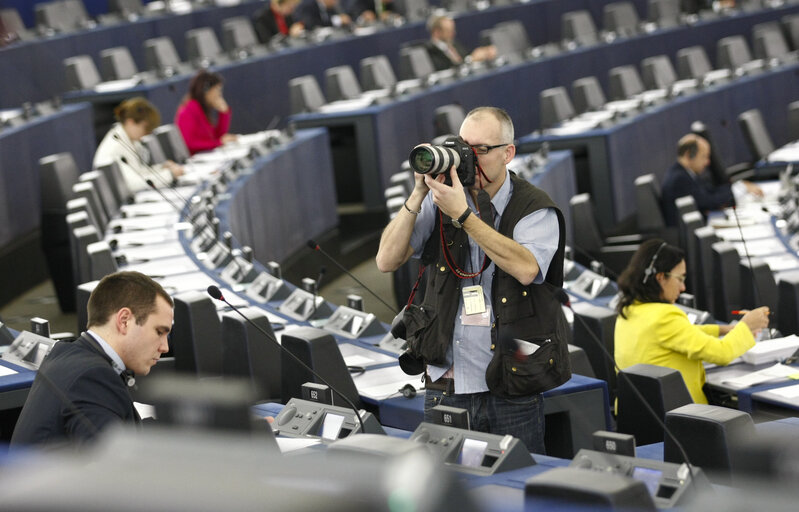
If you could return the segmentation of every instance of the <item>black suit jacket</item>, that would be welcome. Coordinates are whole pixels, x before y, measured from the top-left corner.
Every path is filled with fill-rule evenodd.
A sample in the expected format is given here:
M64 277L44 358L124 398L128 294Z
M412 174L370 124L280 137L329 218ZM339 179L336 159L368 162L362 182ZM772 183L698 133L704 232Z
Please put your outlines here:
M338 7L329 9L325 9L325 15L323 16L322 10L316 0L303 0L295 11L297 20L303 23L306 30L312 30L317 27L332 26L332 18L336 15L344 14L344 11Z
M691 172L678 163L675 163L666 174L661 189L661 204L666 224L672 226L678 226L678 212L674 201L680 197L689 195L693 196L697 204L698 209L704 213L710 210L715 210L734 205L734 198L729 184L714 187L698 176L693 178L689 173Z
M12 436L11 445L75 443L81 443L93 438L110 424L121 422L139 423L140 419L127 387L96 340L86 333L73 342L58 342L44 361L37 374Z
M266 7L260 9L253 14L253 25L257 35L261 43L268 43L275 35L280 34L274 14L268 4ZM293 17L290 15L285 17L285 23L289 29L295 22Z
M427 41L424 45L436 71L442 71L453 67L457 65L446 52L442 51L438 46L431 41ZM453 46L462 59L469 53L466 50L458 41L454 41Z

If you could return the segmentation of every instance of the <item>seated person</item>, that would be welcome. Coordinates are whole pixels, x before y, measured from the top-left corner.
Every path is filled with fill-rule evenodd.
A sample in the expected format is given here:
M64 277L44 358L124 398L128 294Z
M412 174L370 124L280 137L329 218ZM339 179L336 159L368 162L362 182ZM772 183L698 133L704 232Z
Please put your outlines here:
M231 120L231 110L223 95L223 79L220 74L201 69L192 79L189 84L189 91L179 107L175 118L175 122L181 132L189 151L192 155L198 152L210 150L237 139L237 135L227 134Z
M168 351L168 337L173 323L173 301L159 284L141 273L123 271L105 276L91 293L88 303L88 329L74 342L57 342L38 371L11 438L11 447L26 445L54 446L85 443L92 440L109 426L120 423L137 424L141 422L128 389L135 383L134 375L147 375L162 355Z
M103 138L94 155L93 166L95 168L115 162L119 165L125 183L132 193L150 188L146 181L151 180L156 187L170 184L178 177L184 174L183 167L169 160L163 163L152 166L148 164L150 156L140 139L149 134L160 125L160 114L157 108L143 97L135 97L124 101L113 110L117 121Z
M704 362L726 365L755 345L754 336L769 323L769 308L764 306L745 313L738 323L727 325L692 325L685 312L673 304L685 289L686 267L683 250L657 239L652 239L643 243L619 278L620 301L617 306L618 315L615 327L615 357L619 367L623 369L641 363L661 366L679 370L694 402L708 404L703 389L705 378Z
M430 34L430 40L425 43L425 47L437 71L445 70L469 61L478 62L493 60L496 56L496 49L493 45L478 47L470 53L456 40L455 22L451 17L447 16L434 15L428 19L427 28Z
M377 21L385 22L400 18L398 14L394 12L394 5L393 0L380 0L379 3L373 0L350 0L346 5L346 10L356 21L357 25L365 25L373 23Z
M339 0L302 0L296 12L296 17L298 21L302 23L306 30L313 30L319 27L343 27L351 25L352 21L351 17L343 10L339 4Z
M269 43L272 38L279 34L286 36L296 37L301 34L304 30L303 24L295 20L293 14L296 8L299 4L299 0L270 0L269 5L258 10L253 15L253 24L260 42L265 43Z
M698 209L704 214L711 210L719 210L726 207L734 206L735 202L731 186L726 184L715 186L705 179L703 174L709 163L711 151L709 142L702 137L695 134L689 134L682 137L678 143L676 163L668 170L661 187L661 205L665 221L668 226L677 226L679 219L675 200L681 197L689 195L695 198ZM759 186L747 181L742 181L748 193L761 197L763 193Z

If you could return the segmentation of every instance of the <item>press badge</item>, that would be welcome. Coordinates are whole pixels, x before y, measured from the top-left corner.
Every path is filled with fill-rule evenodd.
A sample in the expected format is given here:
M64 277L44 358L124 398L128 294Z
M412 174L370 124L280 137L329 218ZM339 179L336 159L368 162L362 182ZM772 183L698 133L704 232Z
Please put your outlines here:
M481 285L464 287L462 290L464 305L461 321L463 325L486 326L490 326L491 317L490 310L487 311L482 287Z

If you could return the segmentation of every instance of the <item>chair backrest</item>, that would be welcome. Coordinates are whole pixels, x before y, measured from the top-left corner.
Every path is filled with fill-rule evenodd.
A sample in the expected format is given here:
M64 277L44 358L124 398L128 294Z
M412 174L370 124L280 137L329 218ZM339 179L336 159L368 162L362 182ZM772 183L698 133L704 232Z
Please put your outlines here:
M665 416L665 423L671 433L677 438L692 464L703 468L714 482L728 485L732 483L731 473L734 467L733 447L739 442L756 437L755 426L751 416L747 413L729 408L704 404L688 404L667 412ZM664 439L664 462L684 463L680 450L669 435Z
M678 215L681 216L691 212L697 212L699 211L694 197L690 195L680 197L675 200L675 204L677 211Z
M741 289L739 263L741 259L739 254L733 245L727 242L717 242L711 245L712 270L714 285L713 316L720 321L732 321L731 310L742 309L741 296Z
M98 193L91 182L85 182L79 181L72 186L73 193L75 198L84 198L87 202L92 215L97 222L98 228L101 232L105 230L109 219L103 207Z
M183 163L189 158L190 154L181 133L175 124L171 124L161 125L152 132L157 137L166 158L176 162Z
M562 38L567 41L573 41L580 46L588 46L596 44L599 40L596 26L590 13L588 10L579 10L564 13L561 18L561 30Z
M29 40L34 38L34 34L26 28L17 9L13 8L0 9L0 22L7 36L11 36L13 38L15 36L21 40Z
M175 69L179 67L181 63L180 58L171 39L165 35L160 37L152 38L144 41L143 45L145 53L145 58L146 68L151 71L161 72L167 69Z
M495 48L497 57L502 57L509 63L519 63L523 61L522 54L522 50L516 48L516 43L511 33L495 27L480 31L480 46L486 46L491 45Z
M125 79L129 79L138 73L138 69L128 48L123 46L106 49L100 52L100 69L103 80L108 81Z
M50 2L39 3L35 5L35 11L36 25L38 30L44 32L51 30L57 32L69 32L76 29L73 16L68 12L66 3L62 1L52 1Z
M681 12L679 0L650 0L648 4L648 20L655 23L662 28L673 27L680 24L680 16Z
M430 8L428 0L394 0L393 5L396 12L404 17L408 23L425 20L429 17Z
M644 91L644 87L638 72L634 66L630 65L625 65L612 68L608 71L610 96L612 100L622 100L630 98Z
M540 129L546 129L551 128L573 117L575 112L565 87L562 86L543 90L540 94Z
M788 140L793 141L799 140L799 101L795 101L788 104L787 110L788 112L787 116L788 120Z
M782 333L795 333L799 332L799 273L793 272L785 272L780 275L778 286L778 304L779 302L778 317L779 321L778 327Z
M108 10L112 13L117 13L125 17L133 15L140 15L145 12L145 8L141 0L108 0Z
M347 65L343 65L327 69L325 72L326 88L326 96L330 102L334 101L354 99L360 97L362 93L361 87L355 74L351 66Z
M89 217L89 223L99 229L100 224L93 209L90 206L89 201L84 197L79 198L75 198L68 201L66 205L67 216L73 214L83 212Z
M781 21L785 30L785 33L791 47L795 50L799 49L799 14L791 14L783 17Z
M748 44L742 35L735 35L720 39L717 43L717 67L724 68L734 70L753 60Z
M116 214L120 205L115 196L106 174L101 171L96 170L83 173L79 176L79 180L92 183L97 193L106 216L110 218Z
M533 47L532 46L527 31L522 22L518 20L511 20L498 23L494 26L495 30L508 35L509 36L509 40L512 44L512 50L518 52L523 52Z
M776 59L780 60L790 53L790 49L784 36L779 22L774 21L755 25L752 30L753 36L753 53L755 58L767 60Z
M66 203L74 197L72 186L78 181L79 171L71 153L65 152L46 156L38 160L41 192L41 212L46 213L64 213L66 209Z
M716 236L715 229L711 226L702 226L694 231L695 247L695 252L696 256L694 265L699 269L693 289L696 295L698 308L703 310L710 311L714 311L715 289L715 283L713 278L712 245L721 240Z
M317 111L326 102L318 83L313 75L305 75L291 79L288 83L289 87L291 111L292 114L304 113Z
M436 108L434 112L434 132L436 137L446 135L457 135L465 117L465 109L459 104L448 104Z
M148 165L156 165L164 162L167 158L158 138L155 134L151 133L141 138L141 142L149 154Z
M664 441L664 431L635 393L632 386L640 391L646 401L663 421L667 412L693 402L680 372L670 368L647 364L637 364L621 371L617 379L618 399L617 432L634 435L638 446Z
M105 174L112 191L114 194L117 204L121 205L129 203L132 198L132 194L125 181L117 162L112 162L102 166L98 166L97 170Z
M654 174L647 174L635 178L637 227L639 231L654 231L661 230L666 227L665 220L660 205L661 201L660 186Z
M222 44L225 51L230 52L237 50L246 50L258 45L258 39L250 19L244 16L238 16L222 20Z
M585 351L592 370L596 378L607 382L610 396L615 398L616 383L617 377L613 365L604 354L602 347L613 355L615 348L615 326L617 315L616 311L607 307L596 305L588 301L580 301L573 305L574 313L579 319L574 322L574 334L572 343ZM596 339L600 341L601 345L597 344Z
M214 302L207 294L196 291L189 291L174 296L174 324L171 334L171 348L175 358L175 369L180 372L198 375L214 376L221 374L222 362L221 326Z
M281 351L279 346L268 339L252 325L237 314L230 312L222 315L221 329L222 349L222 375L226 377L231 376L246 378L258 392L261 399L281 398ZM269 320L264 313L254 308L242 308L241 312L250 320L269 334L274 340L274 334Z
M777 284L774 275L769 266L765 261L759 258L754 257L750 260L746 258L741 258L739 263L742 305L745 309L752 309L764 305L770 307L770 322L778 322L777 313L779 309L779 296Z
M92 58L87 55L78 55L63 60L66 82L68 90L84 90L93 88L102 81L100 75Z
M738 121L745 139L753 157L753 161L757 161L763 159L773 152L775 147L765 125L761 114L758 109L751 109L738 115Z
M667 89L677 81L677 75L667 55L658 55L644 59L641 64L643 83L647 89Z
M616 33L619 37L627 37L639 33L639 28L640 22L638 14L632 2L626 1L616 2L605 5L603 11L603 26L604 30Z
M217 37L212 28L208 27L202 27L189 30L185 33L187 56L189 61L200 65L211 64L217 62L222 54L222 50Z
M596 215L591 197L589 193L584 193L573 196L570 200L570 206L574 239L574 243L578 248L588 252L598 252L604 244L602 235L596 221Z
M399 55L400 59L399 72L399 77L401 80L412 79L422 79L431 75L436 71L432 61L426 49L421 46L409 46L401 49Z
M607 101L604 93L598 79L594 76L588 76L575 80L572 84L572 92L573 104L576 112L581 113L600 109Z
M360 77L363 90L390 89L396 85L397 80L390 62L386 55L378 55L365 58L360 61Z
M108 243L104 241L99 241L88 245L86 249L89 257L90 267L90 271L89 281L101 280L105 276L113 273L119 270L117 263L113 256L112 251Z
M585 376L587 377L596 378L594 371L591 365L585 350L578 346L570 344L568 346L569 356L572 373Z
M696 251L694 234L696 230L705 225L705 221L701 212L693 211L680 216L678 225L680 245L685 250L685 257L688 269L687 274L686 287L692 290L696 290L696 275L700 270L695 264Z
M709 59L705 50L702 46L693 46L681 49L677 53L677 72L680 79L700 79L713 69Z
M71 241L74 243L72 252L73 260L73 270L75 278L75 282L78 284L91 281L91 264L88 249L89 245L100 242L100 236L94 225L87 225L80 227L76 227L72 229L72 236Z

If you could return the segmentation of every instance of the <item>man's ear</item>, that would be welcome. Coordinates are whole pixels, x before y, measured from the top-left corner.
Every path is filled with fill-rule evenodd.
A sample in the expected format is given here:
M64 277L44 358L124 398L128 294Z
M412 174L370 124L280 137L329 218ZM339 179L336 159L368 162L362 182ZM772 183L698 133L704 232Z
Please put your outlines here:
M118 332L123 335L127 334L127 332L131 322L135 322L135 318L129 308L123 307L116 312L115 317L115 326Z
M509 164L514 158L516 153L516 148L514 144L509 144L509 145L505 147L505 162L504 160L505 165Z

